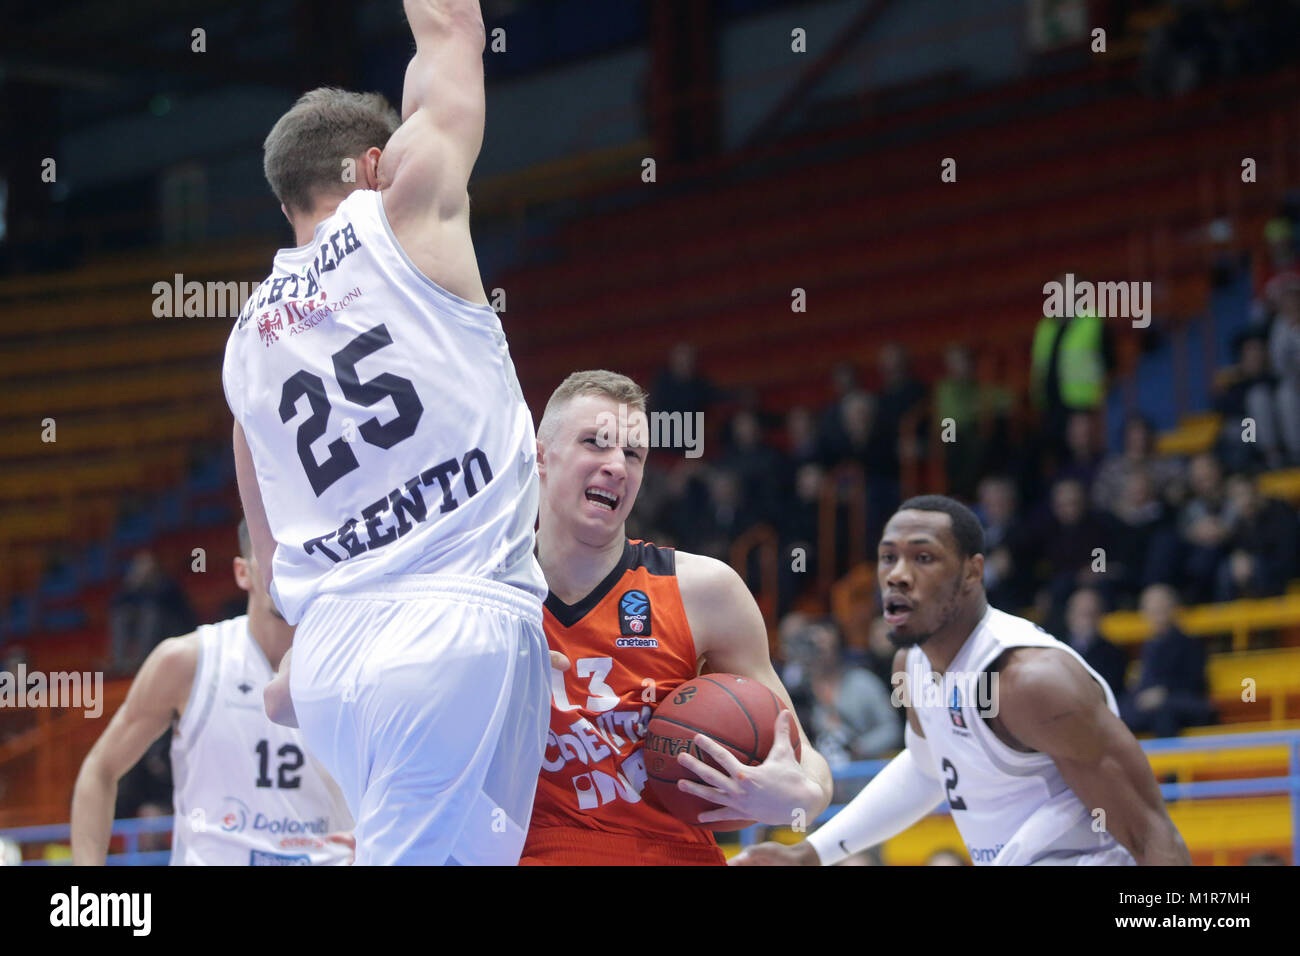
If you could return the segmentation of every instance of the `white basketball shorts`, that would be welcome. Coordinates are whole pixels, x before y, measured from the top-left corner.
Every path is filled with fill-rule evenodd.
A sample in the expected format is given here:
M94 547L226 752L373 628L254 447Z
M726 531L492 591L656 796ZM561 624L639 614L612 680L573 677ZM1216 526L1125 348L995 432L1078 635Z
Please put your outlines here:
M516 865L521 853L530 818L549 720L549 664L539 599L519 589L491 581L446 575L405 575L344 595L322 595L313 600L297 627L289 687L306 745L338 782L354 818L358 865Z

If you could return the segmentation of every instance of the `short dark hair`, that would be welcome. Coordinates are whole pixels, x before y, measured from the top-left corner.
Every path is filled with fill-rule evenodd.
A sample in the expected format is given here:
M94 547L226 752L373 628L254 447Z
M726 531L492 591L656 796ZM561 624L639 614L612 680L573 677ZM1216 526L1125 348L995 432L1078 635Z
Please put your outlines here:
M984 554L984 530L978 518L970 508L955 499L942 495L923 495L910 498L903 502L896 511L911 510L938 512L946 514L950 517L953 534L962 558Z
M343 178L343 160L354 159L374 147L383 148L401 123L401 117L382 94L358 93L330 87L322 87L303 94L274 125L263 144L263 167L266 178L278 200L291 211L307 213L313 211L319 198L329 195L342 195L350 191Z
M249 532L247 519L241 519L237 532L241 556L246 560L251 560L252 556L251 540Z

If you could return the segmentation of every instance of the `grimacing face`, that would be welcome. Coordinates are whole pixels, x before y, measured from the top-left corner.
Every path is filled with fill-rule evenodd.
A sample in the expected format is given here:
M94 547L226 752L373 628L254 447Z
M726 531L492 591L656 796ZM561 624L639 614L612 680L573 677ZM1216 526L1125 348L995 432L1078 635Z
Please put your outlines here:
M643 477L648 441L648 423L644 412L626 406L620 415L619 403L605 395L576 395L559 410L559 419L548 443L543 441L539 469L542 495L546 506L555 514L573 521L573 532L586 544L597 546L607 543L611 535L619 535L636 499ZM620 419L625 425L625 434L619 435Z
M967 573L968 560L960 555L949 516L944 512L909 510L898 511L886 525L878 549L877 573L889 641L896 647L908 647L922 644L953 621L960 612L963 594L971 587Z

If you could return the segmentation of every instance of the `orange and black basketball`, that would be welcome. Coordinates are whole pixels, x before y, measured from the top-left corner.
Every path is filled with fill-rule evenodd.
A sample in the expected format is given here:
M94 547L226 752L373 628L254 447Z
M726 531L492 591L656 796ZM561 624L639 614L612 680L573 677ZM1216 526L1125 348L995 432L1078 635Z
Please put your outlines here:
M651 718L643 745L648 790L659 805L680 820L696 824L700 813L716 808L716 804L677 789L679 778L697 779L677 761L677 754L684 749L710 766L718 766L714 760L691 743L696 734L704 734L728 749L743 764L754 767L764 761L773 743L776 716L786 707L771 690L757 680L721 673L698 677L679 686L674 693L660 704ZM700 824L714 830L736 830L747 826L749 822L724 822L716 824ZM797 758L801 751L798 732L792 721L789 734Z

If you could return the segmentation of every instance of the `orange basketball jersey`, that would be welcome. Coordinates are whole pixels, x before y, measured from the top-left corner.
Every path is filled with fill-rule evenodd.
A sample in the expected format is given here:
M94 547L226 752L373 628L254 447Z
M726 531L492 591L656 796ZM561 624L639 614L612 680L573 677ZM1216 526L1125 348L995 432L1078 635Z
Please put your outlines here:
M649 717L659 702L698 672L697 655L678 589L674 550L628 539L620 562L584 600L569 606L550 593L545 601L544 624L549 646L567 656L571 665L563 675L553 670L551 721L523 863L725 863L710 830L682 822L653 804L644 787L646 776L641 748Z

